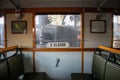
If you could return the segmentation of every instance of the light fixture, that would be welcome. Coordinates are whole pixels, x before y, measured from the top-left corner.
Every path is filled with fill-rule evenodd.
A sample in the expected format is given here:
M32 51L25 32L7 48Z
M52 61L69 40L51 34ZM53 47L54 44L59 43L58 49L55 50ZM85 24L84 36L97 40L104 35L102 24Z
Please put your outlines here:
M23 14L22 14L20 6L13 1L14 0L9 0L11 3L15 8L15 16L17 20L21 20L23 18Z
M96 19L101 19L102 15L102 12L100 8L97 9L98 12L96 16Z
M15 16L17 20L21 20L23 17L23 13L22 15L21 9L17 9L16 11L15 9Z
M103 16L101 8L103 7L101 6L104 6L107 2L109 0L103 0L99 5L97 8L98 14L97 12L96 19L101 19L102 15Z

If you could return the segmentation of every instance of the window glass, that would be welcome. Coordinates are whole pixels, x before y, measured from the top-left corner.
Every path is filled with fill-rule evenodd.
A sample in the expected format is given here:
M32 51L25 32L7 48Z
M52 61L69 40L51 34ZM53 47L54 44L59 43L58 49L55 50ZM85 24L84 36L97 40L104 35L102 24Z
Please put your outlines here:
M116 48L120 48L120 16L116 15L114 15L113 18L113 47Z
M70 14L72 15L57 15L59 14L54 15L50 14L52 15L36 15L35 19L36 37L36 47L39 48L57 48L55 47L60 48L64 48L73 47L77 48L80 47L81 31L81 27L80 29L81 25L80 14L76 15L72 14L74 15Z
M4 47L4 17L2 17L4 16L0 17L0 48L3 47Z

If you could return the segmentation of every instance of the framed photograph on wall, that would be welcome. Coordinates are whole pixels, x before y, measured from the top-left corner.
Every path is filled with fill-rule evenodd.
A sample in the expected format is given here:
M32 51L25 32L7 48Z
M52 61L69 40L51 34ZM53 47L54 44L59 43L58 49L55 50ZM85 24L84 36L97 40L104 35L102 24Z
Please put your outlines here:
M12 21L11 24L11 28L12 34L20 34L27 33L27 21Z
M104 20L90 20L90 32L93 33L105 33L106 31L106 21Z

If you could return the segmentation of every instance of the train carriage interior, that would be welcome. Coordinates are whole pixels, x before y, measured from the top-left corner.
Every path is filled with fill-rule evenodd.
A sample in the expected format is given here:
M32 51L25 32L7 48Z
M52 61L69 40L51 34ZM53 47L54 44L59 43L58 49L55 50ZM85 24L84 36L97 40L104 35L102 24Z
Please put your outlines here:
M0 80L120 80L120 0L0 0Z

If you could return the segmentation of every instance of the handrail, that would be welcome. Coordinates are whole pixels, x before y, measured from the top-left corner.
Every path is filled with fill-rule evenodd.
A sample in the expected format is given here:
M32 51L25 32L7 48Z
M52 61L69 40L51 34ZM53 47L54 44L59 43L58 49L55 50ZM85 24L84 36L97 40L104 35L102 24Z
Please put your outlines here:
M18 46L13 46L9 47L0 49L0 53L10 51L18 48Z
M104 46L100 46L102 45L98 46L98 48L106 51L111 52L115 54L119 54L120 56L120 50L108 47Z
M114 54L119 54L120 56L120 50L111 48L109 47L103 46L101 45L97 47L100 49L105 50L109 52L116 53ZM16 46L13 46L5 48L0 49L0 53L3 52L5 52L13 50L18 48L17 44Z

